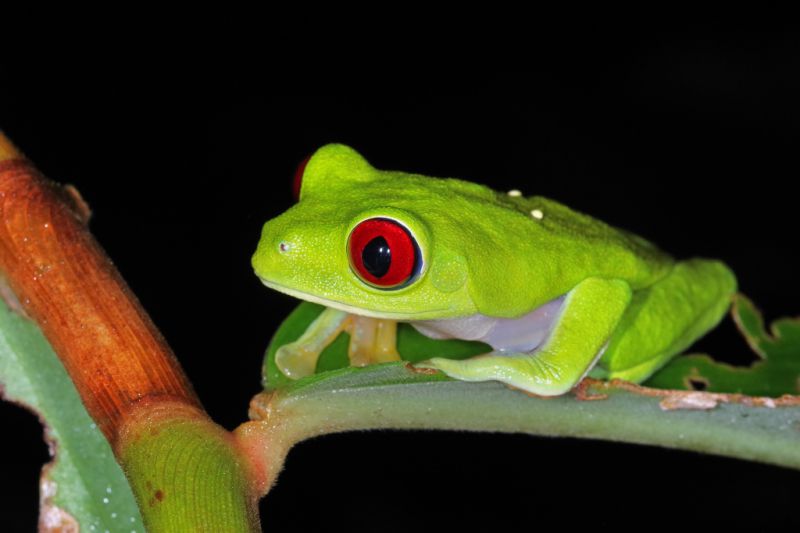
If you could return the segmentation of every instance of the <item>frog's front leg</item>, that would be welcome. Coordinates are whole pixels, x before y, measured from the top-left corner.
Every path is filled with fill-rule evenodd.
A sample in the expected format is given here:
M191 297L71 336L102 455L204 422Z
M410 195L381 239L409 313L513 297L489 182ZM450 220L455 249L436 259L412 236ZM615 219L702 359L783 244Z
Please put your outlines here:
M575 386L597 361L630 302L632 292L628 284L621 280L611 280L596 278L588 278L580 283L565 296L560 315L549 335L541 345L529 353L509 352L496 349L488 354L461 361L441 358L434 358L417 366L437 369L454 378L467 381L481 381L496 380L535 394L549 396L562 394Z
M397 322L393 320L372 318L356 315L350 315L345 329L350 335L350 340L348 353L351 365L356 366L365 366L369 364L398 361L400 357L396 347L396 340Z
M281 346L277 351L275 357L276 365L283 374L292 379L298 379L314 373L319 356L324 349L343 331L349 315L345 312L331 308L325 308L321 314L312 322L301 336L294 342Z
M369 364L400 360L396 347L396 321L359 316L327 307L309 326L298 340L280 347L276 352L275 361L280 371L289 378L296 379L313 374L322 351L337 338L340 333L345 332L350 333L350 344L348 353L352 366L365 366Z

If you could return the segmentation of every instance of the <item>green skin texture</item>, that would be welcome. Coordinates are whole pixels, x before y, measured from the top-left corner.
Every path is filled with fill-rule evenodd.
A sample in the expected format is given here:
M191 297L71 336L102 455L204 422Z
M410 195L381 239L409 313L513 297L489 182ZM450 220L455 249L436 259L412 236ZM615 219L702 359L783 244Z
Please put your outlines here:
M697 259L678 262L642 238L610 226L546 198L513 196L470 182L375 169L352 148L333 143L318 149L305 166L299 203L266 224L251 264L265 285L285 293L353 314L404 321L461 318L479 313L490 317L517 318L560 296L566 295L557 324L543 345L530 353L494 352L464 361L435 358L417 366L439 369L455 379L470 381L497 380L535 394L556 395L569 391L584 375L642 381L718 323L728 308L737 283L732 272L720 261ZM418 279L398 290L382 290L363 282L350 267L346 240L356 224L373 217L394 218L415 236L424 262ZM342 313L331 312L329 320L341 320Z

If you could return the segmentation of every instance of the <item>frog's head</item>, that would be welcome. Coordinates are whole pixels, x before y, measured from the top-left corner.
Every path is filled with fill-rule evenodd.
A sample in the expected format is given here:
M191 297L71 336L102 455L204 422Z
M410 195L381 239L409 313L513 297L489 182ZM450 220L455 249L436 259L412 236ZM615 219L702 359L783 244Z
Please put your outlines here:
M362 315L405 320L443 318L472 315L478 311L471 295L470 280L473 261L483 261L486 250L479 250L498 236L486 234L483 219L487 213L476 204L492 205L496 193L482 186L457 180L432 178L399 172L377 170L355 151L343 145L326 145L310 158L301 173L300 201L286 212L265 224L252 263L256 273L265 285L296 297Z

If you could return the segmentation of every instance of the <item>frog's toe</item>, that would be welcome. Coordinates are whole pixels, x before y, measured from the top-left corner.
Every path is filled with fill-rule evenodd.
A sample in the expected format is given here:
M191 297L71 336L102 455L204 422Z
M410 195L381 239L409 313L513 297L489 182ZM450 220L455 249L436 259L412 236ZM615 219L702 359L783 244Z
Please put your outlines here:
M485 381L497 379L495 373L484 365L475 364L480 357L464 360L457 360L438 357L414 364L416 368L434 369L438 370L455 379L466 381Z
M312 351L307 350L292 344L281 346L277 351L275 357L275 362L278 368L283 374L292 379L299 379L314 374L316 366L318 355Z

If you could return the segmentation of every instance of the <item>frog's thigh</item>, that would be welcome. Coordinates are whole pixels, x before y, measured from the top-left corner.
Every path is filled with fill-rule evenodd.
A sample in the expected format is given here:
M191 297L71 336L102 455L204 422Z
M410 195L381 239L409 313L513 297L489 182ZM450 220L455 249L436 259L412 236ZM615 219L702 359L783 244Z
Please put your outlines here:
M484 356L461 361L438 358L433 359L424 365L439 369L454 378L469 381L497 380L532 393L542 395L558 395L570 390L585 374L597 359L617 326L631 298L631 289L625 281L594 278L588 278L575 287L566 297L558 323L543 346L530 353L515 353L493 352Z
M276 365L283 374L293 379L297 379L310 375L315 372L318 359L321 353L341 332L347 324L348 313L327 307L308 327L298 340L280 347L277 351L275 357Z
M695 259L678 263L668 275L650 287L636 293L606 351L591 374L596 377L617 378L638 382L643 381L675 355L683 351L696 340L720 321L728 308L736 288L736 280L731 271L719 261Z

